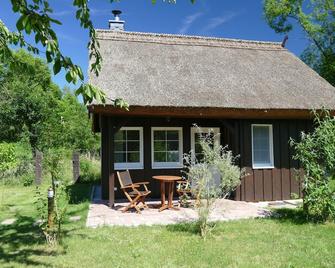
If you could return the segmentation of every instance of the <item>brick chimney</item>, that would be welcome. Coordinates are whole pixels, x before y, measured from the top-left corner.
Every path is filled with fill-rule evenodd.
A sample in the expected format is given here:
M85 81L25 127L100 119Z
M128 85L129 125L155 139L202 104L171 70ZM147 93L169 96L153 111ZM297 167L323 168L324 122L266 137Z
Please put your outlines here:
M114 18L113 20L109 20L109 29L113 31L124 31L124 27L125 21L124 21L120 19L120 14L123 13L119 10L113 10L112 12L114 16Z

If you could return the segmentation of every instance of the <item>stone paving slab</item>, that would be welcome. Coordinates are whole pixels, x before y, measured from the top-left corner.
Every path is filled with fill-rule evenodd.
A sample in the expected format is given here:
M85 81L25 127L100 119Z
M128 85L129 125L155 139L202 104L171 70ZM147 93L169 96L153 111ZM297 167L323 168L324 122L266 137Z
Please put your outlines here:
M15 223L16 219L14 218L9 218L11 219L6 219L1 222L1 225L10 225L14 223Z
M197 211L193 208L180 208L180 210L165 210L160 213L157 207L161 204L159 201L146 202L150 208L142 210L141 215L133 211L124 213L121 210L129 203L116 203L113 209L109 207L101 201L90 204L86 225L86 226L94 228L107 225L110 226L124 226L155 225L161 225L174 224L184 222L189 222L197 220ZM251 203L239 201L235 201L223 199L220 199L215 202L213 211L210 217L210 221L224 221L268 216L272 213L266 208L255 205L255 203ZM177 206L177 200L173 203Z
M79 221L81 218L81 216L72 216L68 219L73 222L75 221Z

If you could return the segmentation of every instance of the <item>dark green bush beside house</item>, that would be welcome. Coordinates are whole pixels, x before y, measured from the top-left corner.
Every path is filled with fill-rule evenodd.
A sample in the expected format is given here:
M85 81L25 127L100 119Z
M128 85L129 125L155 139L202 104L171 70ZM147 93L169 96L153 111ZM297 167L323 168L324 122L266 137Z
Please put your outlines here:
M159 196L159 184L150 178L154 175L170 174L182 175L181 170L183 166L182 155L192 150L195 156L201 154L197 141L199 134L192 125L196 124L206 131L221 133L214 141L222 145L227 145L234 155L240 155L239 165L245 169L247 175L242 180L234 195L235 200L255 201L288 199L302 194L301 184L296 178L301 169L298 161L292 158L295 149L289 146L290 137L298 140L302 130L307 133L313 129L311 110L325 108L333 111L335 107L335 88L279 43L273 42L238 40L210 37L188 36L165 34L130 32L124 31L124 21L112 21L110 29L96 30L104 60L99 78L91 73L90 80L94 85L104 89L109 99L124 98L129 104L129 111L116 108L110 102L103 106L93 102L88 108L93 118L93 127L96 132L101 132L101 151L102 155L101 180L103 198L113 201L120 196L119 186L114 175L116 170L129 169L132 177L150 181L152 196ZM116 191L108 192L115 187Z

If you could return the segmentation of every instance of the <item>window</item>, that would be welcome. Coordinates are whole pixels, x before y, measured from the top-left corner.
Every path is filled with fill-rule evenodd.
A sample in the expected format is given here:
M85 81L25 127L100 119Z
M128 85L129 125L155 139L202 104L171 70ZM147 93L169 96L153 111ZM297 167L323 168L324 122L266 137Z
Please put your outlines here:
M252 127L252 154L253 168L257 169L258 168L274 168L273 157L273 138L272 125L254 124Z
M114 169L143 169L143 127L123 127L115 134L114 139Z
M201 136L211 135L209 136L214 139L212 144L217 146L220 145L220 129L218 128L204 128L192 127L191 130L191 145L192 157L193 159L197 159L199 161L202 159L203 155L202 149L200 143L199 143Z
M182 157L182 128L168 127L161 128L157 127L152 127L152 168L180 168L183 166Z

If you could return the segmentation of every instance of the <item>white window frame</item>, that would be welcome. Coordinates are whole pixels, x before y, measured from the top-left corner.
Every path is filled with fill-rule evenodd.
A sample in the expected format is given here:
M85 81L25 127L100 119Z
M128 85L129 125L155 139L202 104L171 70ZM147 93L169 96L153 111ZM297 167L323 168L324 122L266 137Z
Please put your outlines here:
M204 128L200 127L191 127L191 156L193 161L195 161L195 135L196 133L200 133L207 134L211 132L209 131L212 131L214 135L214 144L215 146L219 146L220 144L220 128L216 127L208 127Z
M181 127L152 127L151 130L151 159L152 169L174 169L178 168L178 169L183 167L183 128ZM154 131L158 131L160 130L177 130L179 133L179 149L178 147L179 155L179 162L154 162Z
M120 131L125 130L138 130L140 135L140 161L135 163L126 163L128 162L122 163L115 163L115 160L114 163L114 169L117 170L123 170L130 169L128 170L142 169L144 168L143 153L143 127L122 127L121 126ZM115 154L115 149L114 147L113 153ZM115 139L115 135L113 138Z
M252 153L252 168L255 169L270 169L274 168L274 161L273 142L273 125L271 124L252 124L251 127L251 133L252 141L251 139ZM253 128L258 126L263 127L268 127L269 129L269 138L270 160L270 164L258 164L254 163L254 149L253 132Z

